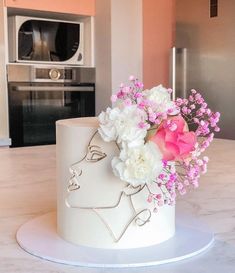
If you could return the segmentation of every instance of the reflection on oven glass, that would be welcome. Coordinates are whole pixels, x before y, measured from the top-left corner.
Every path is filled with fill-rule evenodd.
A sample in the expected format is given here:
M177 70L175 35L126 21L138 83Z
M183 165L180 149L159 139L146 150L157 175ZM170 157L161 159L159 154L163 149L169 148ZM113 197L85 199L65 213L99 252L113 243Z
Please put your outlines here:
M55 123L57 120L71 118L90 116L94 116L95 112L95 107L94 92L74 92L52 91L54 92L44 91L24 91L11 91L10 100L11 104L10 109L10 115L11 121L10 123L12 143L12 147L26 146L48 144L55 144Z

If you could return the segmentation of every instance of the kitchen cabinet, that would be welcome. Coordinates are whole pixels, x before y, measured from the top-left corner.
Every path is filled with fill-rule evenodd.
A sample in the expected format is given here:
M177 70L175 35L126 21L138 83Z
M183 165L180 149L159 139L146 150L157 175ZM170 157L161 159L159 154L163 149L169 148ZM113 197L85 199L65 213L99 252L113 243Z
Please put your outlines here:
M34 10L47 11L65 13L84 15L94 16L95 14L95 0L71 0L67 1L63 0L52 1L44 0L37 1L21 0L5 0L5 6L8 7L14 8L29 9Z

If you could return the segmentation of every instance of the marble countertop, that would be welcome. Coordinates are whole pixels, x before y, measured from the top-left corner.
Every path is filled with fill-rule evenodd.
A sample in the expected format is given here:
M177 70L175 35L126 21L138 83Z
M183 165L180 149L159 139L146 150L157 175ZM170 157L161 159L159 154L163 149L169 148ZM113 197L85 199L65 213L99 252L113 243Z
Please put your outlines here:
M150 273L154 272L169 273L197 273L201 272L226 273L235 273L235 141L216 139L211 145L207 153L210 158L207 174L201 177L199 188L189 193L177 201L177 210L186 212L198 218L208 225L215 234L215 243L207 252L181 262L161 266L130 269L100 269L76 267L58 264L43 260L30 255L23 251L16 243L15 236L17 229L28 220L36 216L55 210L56 202L55 163L55 145L11 149L5 148L0 148L0 272L35 273L41 272L54 273L76 272L87 273L100 272L104 273L113 272L139 272Z

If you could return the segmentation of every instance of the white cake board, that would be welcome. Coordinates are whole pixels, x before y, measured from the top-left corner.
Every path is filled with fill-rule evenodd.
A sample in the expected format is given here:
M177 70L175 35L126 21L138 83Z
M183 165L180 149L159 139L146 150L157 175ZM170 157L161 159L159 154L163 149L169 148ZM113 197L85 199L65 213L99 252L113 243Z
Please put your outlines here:
M212 245L214 238L212 232L201 228L203 226L195 219L184 219L177 223L175 236L167 241L160 244L142 248L114 250L93 248L74 245L65 241L58 236L56 230L56 212L51 212L38 217L31 220L19 228L17 235L17 242L25 251L33 255L53 262L77 266L114 268L135 267L159 265L178 261L192 257L206 250Z

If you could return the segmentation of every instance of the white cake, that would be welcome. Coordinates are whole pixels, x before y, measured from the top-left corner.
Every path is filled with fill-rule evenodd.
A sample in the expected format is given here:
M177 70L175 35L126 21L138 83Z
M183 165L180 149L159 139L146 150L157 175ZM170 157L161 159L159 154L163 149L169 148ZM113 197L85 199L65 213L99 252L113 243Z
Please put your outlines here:
M57 190L57 220L58 234L65 240L75 244L98 248L123 249L144 247L160 243L167 240L173 236L175 232L175 207L167 205L160 207L156 213L153 210L152 204L147 202L148 193L146 189L139 190L139 188L127 188L127 184L114 175L111 166L111 159L119 152L118 148L114 142L107 143L103 141L97 132L98 124L97 118L78 118L76 119L61 120L57 122Z

